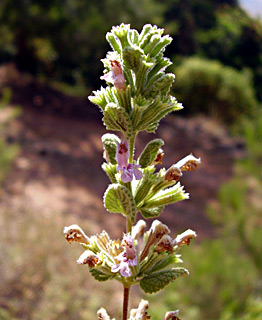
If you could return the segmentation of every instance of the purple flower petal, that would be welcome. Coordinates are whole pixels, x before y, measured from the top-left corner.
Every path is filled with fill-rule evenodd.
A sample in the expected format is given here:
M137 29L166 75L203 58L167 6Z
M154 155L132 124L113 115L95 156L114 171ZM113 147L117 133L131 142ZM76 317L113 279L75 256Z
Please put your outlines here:
M137 264L137 257L133 258L135 259L129 259L129 265L132 266L136 266Z
M112 267L111 268L111 272L115 273L119 271L120 269L120 264L118 264Z
M126 142L122 142L117 145L116 159L119 167L126 168L128 165L129 151L128 147L128 143L125 141Z
M123 264L123 265L120 270L120 274L124 277L129 277L133 274L132 273L129 267L128 263L127 263Z
M126 169L124 169L121 175L121 179L124 183L131 182L133 180L133 176L132 172L131 172Z
M136 180L141 180L143 176L142 172L139 170L135 168L133 169L133 173L134 175Z

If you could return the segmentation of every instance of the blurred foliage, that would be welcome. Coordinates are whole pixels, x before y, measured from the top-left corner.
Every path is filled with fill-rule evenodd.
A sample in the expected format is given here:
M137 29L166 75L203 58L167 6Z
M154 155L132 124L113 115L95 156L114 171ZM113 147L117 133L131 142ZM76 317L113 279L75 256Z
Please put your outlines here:
M179 101L183 101L185 108L184 112L191 115L195 113L202 113L206 115L210 115L226 123L232 123L237 121L243 114L250 115L254 113L257 107L257 104L249 72L245 71L238 71L230 67L229 68L218 62L194 57L183 60L182 64L175 69L176 79L174 90L175 94Z
M100 84L98 75L102 74L102 64L99 60L104 57L108 47L104 39L105 35L113 25L123 23L131 23L132 27L139 29L146 23L156 24L165 28L165 32L170 34L174 39L167 51L167 56L173 56L176 63L186 56L195 55L221 61L225 65L233 67L239 70L249 68L254 80L257 97L262 101L262 22L248 16L244 10L240 8L237 0L148 0L103 0L99 1L71 0L1 0L0 5L0 63L15 61L19 69L38 75L44 75L48 80L65 82L76 85L85 83L89 88L95 88Z
M247 150L248 154L245 158L240 161L245 168L248 173L252 174L262 181L262 150L261 146L262 138L262 105L256 112L253 118L244 118L241 122L239 126L237 132L243 136L244 136Z
M17 155L19 150L18 146L14 144L8 144L5 140L5 134L6 128L9 122L20 114L20 110L19 107L12 108L8 107L12 96L12 92L9 88L5 88L2 92L2 96L0 100L0 184L7 174L10 168L13 161Z
M262 24L260 20L252 18L244 10L240 8L237 1L184 0L166 0L167 7L164 12L164 24L167 33L170 33L175 38L168 51L168 55L172 55L179 60L183 57L188 56L195 55L213 60L217 60L226 65L239 69L239 70L249 68L253 75L256 94L259 100L262 100Z
M112 25L120 24L121 22L132 23L133 27L140 29L146 20L157 24L161 23L161 5L156 3L152 5L153 0L103 0L99 1L67 0L44 1L34 0L3 0L0 4L0 46L0 62L15 60L19 69L36 74L44 74L50 78L71 83L77 83L78 79L85 79L86 84L93 87L97 86L99 74L102 74L102 65L99 60L103 57L107 50L107 46L104 40L106 32L110 30Z

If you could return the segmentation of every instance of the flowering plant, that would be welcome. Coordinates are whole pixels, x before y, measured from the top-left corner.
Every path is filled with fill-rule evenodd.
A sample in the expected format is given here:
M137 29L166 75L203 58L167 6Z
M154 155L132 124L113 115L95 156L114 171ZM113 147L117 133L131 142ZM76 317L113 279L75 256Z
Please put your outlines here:
M201 161L192 155L187 156L173 165L168 169L163 168L157 171L156 166L161 163L164 154L161 148L164 144L163 139L154 139L147 144L141 154L135 159L135 142L137 134L142 131L155 132L161 119L170 112L179 110L183 107L169 92L175 76L164 71L172 62L163 56L164 48L173 40L167 35L163 36L163 30L148 24L144 26L140 34L129 25L121 24L107 33L106 37L113 50L102 61L106 70L101 78L107 82L107 87L94 92L89 98L91 102L99 106L103 114L103 122L107 129L120 132L120 137L112 133L108 133L102 136L105 162L102 167L111 182L104 194L103 200L105 209L109 212L122 214L126 219L126 229L122 240L111 240L107 232L103 231L99 234L88 237L78 225L72 225L64 229L65 236L69 243L76 241L82 244L84 251L76 263L87 265L92 276L99 281L115 279L121 282L124 288L123 311L122 320L128 319L128 300L130 287L138 283L142 290L147 293L157 292L176 279L189 273L185 268L171 266L182 262L178 253L180 245L187 244L197 235L194 231L188 230L172 239L169 228L158 220L154 221L147 232L145 220L135 221L139 211L145 219L158 217L162 212L165 206L188 198L188 194L184 190L179 181L183 171L194 171ZM145 320L150 318L147 312L148 303L142 300L137 309L131 309L129 320ZM98 319L111 320L104 308L98 310ZM166 313L164 319L177 319L178 311L171 311ZM143 235L143 241L137 241Z

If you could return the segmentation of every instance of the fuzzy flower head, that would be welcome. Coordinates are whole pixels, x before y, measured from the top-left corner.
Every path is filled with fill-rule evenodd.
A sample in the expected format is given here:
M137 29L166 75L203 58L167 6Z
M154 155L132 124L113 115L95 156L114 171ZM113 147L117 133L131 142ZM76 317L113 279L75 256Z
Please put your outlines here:
M137 264L137 256L136 251L133 240L129 233L124 235L124 236L121 244L124 249L124 251L119 254L116 258L120 263L116 265L111 268L111 272L117 273L116 272L120 271L120 274L124 277L130 277L132 274L132 270L131 272L130 266L136 266Z
M142 172L137 169L141 167L139 165L128 163L129 153L128 145L126 141L118 144L117 149L116 158L118 166L117 167L117 171L121 173L121 180L125 183L130 182L133 180L133 176L134 176L136 180L140 180L142 177Z
M125 83L126 81L124 77L122 68L120 62L116 60L110 60L110 65L111 71L100 77L100 79L112 84L118 89L125 89Z

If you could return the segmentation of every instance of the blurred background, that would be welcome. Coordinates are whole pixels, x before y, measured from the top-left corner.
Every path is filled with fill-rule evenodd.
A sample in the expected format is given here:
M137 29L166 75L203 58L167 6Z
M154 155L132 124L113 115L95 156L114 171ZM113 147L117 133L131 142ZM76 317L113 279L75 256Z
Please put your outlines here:
M145 296L138 288L134 288L130 307L135 307L141 297L149 300L152 319L161 319L167 310L180 309L180 317L185 320L257 320L262 318L262 92L262 6L259 0L71 0L1 0L0 5L0 222L0 319L65 320L94 319L97 309L104 305L115 318L121 314L122 288L117 282L95 283L86 267L75 263L82 251L77 245L68 245L63 236L63 226L78 223L90 236L106 228L112 237L122 237L125 221L120 215L107 213L103 207L102 196L109 182L101 167L103 162L101 136L105 131L101 121L101 114L96 107L89 104L87 96L104 84L99 79L103 72L101 60L110 49L104 37L114 24L129 23L140 31L145 23L157 24L174 38L164 54L174 62L169 70L177 75L172 92L184 106L183 110L164 119L156 135L165 141L163 165L167 168L191 152L202 159L201 167L197 171L183 175L181 181L190 195L190 199L167 208L161 217L162 221L168 224L174 236L189 228L193 229L199 234L195 242L181 251L185 267L190 270L190 277L177 280L164 291L154 296ZM154 135L142 134L138 137L137 154Z

